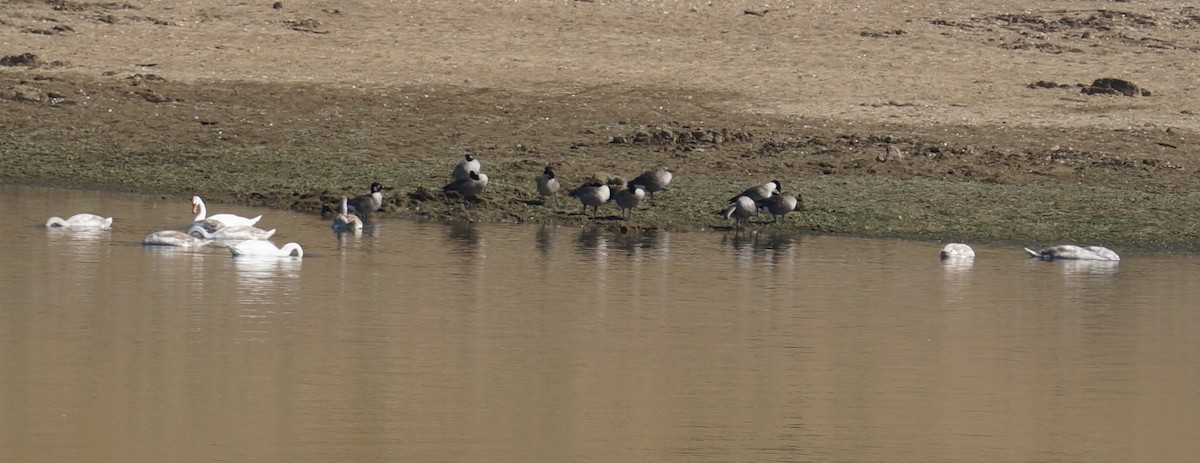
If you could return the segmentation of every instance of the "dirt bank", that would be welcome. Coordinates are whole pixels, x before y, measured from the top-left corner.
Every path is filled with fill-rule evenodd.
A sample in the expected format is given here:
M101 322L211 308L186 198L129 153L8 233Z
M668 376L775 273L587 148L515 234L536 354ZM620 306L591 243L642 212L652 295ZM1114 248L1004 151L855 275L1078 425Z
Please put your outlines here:
M1040 244L1070 242L1162 249L1198 249L1197 103L1196 72L1200 11L1178 2L1003 2L984 6L931 1L900 6L887 2L800 2L795 4L547 1L507 3L339 2L335 9L321 2L253 2L231 5L215 1L106 3L53 1L11 2L1 14L0 114L7 132L0 139L0 177L20 181L162 193L318 212L343 194L361 194L373 180L390 187L384 214L456 220L621 223L613 206L601 220L588 219L568 197L561 211L538 202L532 181L549 162L570 187L597 173L628 178L659 165L677 173L673 187L634 215L629 226L686 229L728 226L714 215L728 197L749 185L775 179L804 198L804 211L770 227L855 235ZM478 207L468 210L440 193L454 163L468 152L481 159L491 182Z

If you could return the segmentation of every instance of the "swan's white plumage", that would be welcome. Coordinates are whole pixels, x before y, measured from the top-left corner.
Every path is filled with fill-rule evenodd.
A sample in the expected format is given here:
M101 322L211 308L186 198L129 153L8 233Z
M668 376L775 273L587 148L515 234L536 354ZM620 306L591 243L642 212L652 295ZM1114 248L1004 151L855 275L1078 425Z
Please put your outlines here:
M260 215L253 218L249 218L225 213L208 216L205 204L199 196L194 196L192 200L193 206L192 211L197 214L192 225L199 225L204 227L210 232L214 232L220 228L238 225L254 226L263 217ZM211 222L218 222L215 224Z
M84 213L80 213L72 216L64 220L59 217L50 217L45 224L46 227L57 227L82 230L87 229L97 229L106 230L110 229L113 221L112 217L106 218L94 214Z
M940 259L950 259L954 258L961 259L972 259L975 257L975 253L972 248L968 245L960 243L949 243L942 248L940 252Z
M300 245L294 242L285 244L281 247L277 247L269 241L257 240L245 241L229 246L232 255L236 257L241 256L272 257L303 257L303 251Z
M187 233L198 237L207 239L230 240L265 240L275 235L276 229L264 230L256 227L245 225L236 225L219 228L215 231L209 231L205 226L194 224L188 228Z

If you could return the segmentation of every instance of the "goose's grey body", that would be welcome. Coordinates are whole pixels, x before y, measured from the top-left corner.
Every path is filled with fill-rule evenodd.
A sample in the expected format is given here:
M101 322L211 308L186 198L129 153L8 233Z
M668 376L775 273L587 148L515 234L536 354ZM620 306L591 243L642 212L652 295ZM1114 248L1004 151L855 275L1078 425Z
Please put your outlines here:
M734 202L739 198L744 196L749 198L754 202L762 201L771 197L773 194L781 192L781 184L776 180L759 185L751 187L729 200L730 204Z
M481 173L481 165L480 161L474 158L469 154L464 155L464 160L458 163L453 170L452 175L452 180L469 179L469 172Z
M975 256L973 249L968 245L960 243L949 243L942 248L939 253L940 259L973 259Z
M561 183L556 177L551 166L547 165L544 170L542 175L537 178L536 185L538 193L543 199L543 204L546 197L554 197L557 209L558 205L558 193L561 189Z
M749 219L758 213L756 202L748 196L743 195L735 198L726 209L721 212L721 217L727 220L731 218L735 219L735 224L739 227L748 223Z
M377 182L373 182L370 186L368 194L358 196L347 201L347 211L356 213L361 216L365 217L381 208L383 204L383 186Z
M593 217L598 211L598 207L608 202L611 197L611 191L609 186L598 180L594 179L593 180L570 192L571 196L578 198L582 206L582 211L586 212L588 207L593 207Z
M49 228L56 228L60 227L65 229L80 230L110 230L114 218L105 218L97 215L86 213L74 214L65 220L59 217L50 217L44 225Z
M236 225L219 228L215 232L211 232L201 225L194 224L188 228L187 233L197 237L205 239L228 240L265 240L275 235L276 229L264 230L256 227L245 225Z
M489 181L487 174L471 171L466 178L456 179L443 187L443 192L455 192L467 200L474 201L485 189Z
M628 187L617 192L612 198L621 210L623 218L627 219L631 217L632 213L638 206L646 195L646 192L643 186L639 184L632 184Z
M1118 254L1108 248L1097 246L1082 247L1073 245L1058 245L1035 251L1025 247L1025 251L1032 257L1044 260L1053 260L1057 259L1072 260L1120 261Z
M757 202L758 206L766 210L772 215L773 221L778 221L778 218L796 210L800 202L799 198L794 195L786 195L777 191L768 198L761 201Z
M643 186L645 192L649 195L652 201L654 193L665 190L673 179L673 174L665 169L659 169L652 171L646 171L631 181L631 184Z
M356 216L348 213L348 197L342 196L340 203L340 213L333 219L332 228L337 231L361 231L363 228L363 222Z

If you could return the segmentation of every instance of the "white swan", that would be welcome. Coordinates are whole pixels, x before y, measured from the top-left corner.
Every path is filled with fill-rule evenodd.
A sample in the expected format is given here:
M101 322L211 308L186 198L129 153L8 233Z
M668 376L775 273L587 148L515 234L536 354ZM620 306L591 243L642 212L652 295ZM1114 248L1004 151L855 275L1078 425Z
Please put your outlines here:
M218 229L214 232L210 232L205 226L194 224L187 229L187 233L198 237L207 239L230 240L265 240L271 238L275 233L277 229L265 230L252 226L244 225L235 225L223 227Z
M361 231L363 228L363 222L355 215L348 214L348 197L342 196L340 204L340 213L333 219L332 228L336 231Z
M277 248L274 244L269 241L257 240L251 240L238 243L229 247L233 256L286 257L303 257L303 251L300 245L293 242L285 244L282 248Z
M975 257L975 253L972 248L968 245L960 243L949 243L942 248L940 252L940 257L942 260L951 259L972 259Z
M85 229L91 229L110 230L113 221L112 217L106 218L93 214L81 213L72 216L65 220L59 217L50 217L44 225L49 228L56 227L84 230Z
M253 226L263 217L260 215L251 219L240 216L225 213L208 216L205 204L199 196L192 197L192 212L197 214L193 222L193 226L198 225L203 227L210 232L214 232L221 228L236 225L242 225Z
M1058 245L1035 251L1025 247L1025 251L1032 257L1048 261L1058 259L1071 260L1120 261L1119 256L1113 251L1107 248L1096 246L1083 247L1072 245Z
M142 245L163 246L171 246L187 248L198 248L210 244L210 240L201 239L186 233L174 230L165 230L149 234L142 241Z

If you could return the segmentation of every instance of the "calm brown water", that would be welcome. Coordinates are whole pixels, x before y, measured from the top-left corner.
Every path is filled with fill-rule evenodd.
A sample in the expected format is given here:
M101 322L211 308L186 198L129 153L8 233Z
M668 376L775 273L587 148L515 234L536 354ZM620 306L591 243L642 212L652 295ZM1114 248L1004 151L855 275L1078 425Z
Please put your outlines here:
M105 193L0 185L0 234L6 244L0 275L0 460L17 462L600 461L980 461L1193 461L1200 451L1200 260L1191 255L1124 253L1119 267L1028 261L1019 249L978 247L973 266L945 265L936 258L939 244L771 234L673 233L618 235L609 232L527 225L450 226L400 220L384 221L360 236L336 236L319 216L209 204L210 213L264 214L261 226L279 229L275 243L300 242L306 250L303 260L241 261L219 247L191 253L138 245L147 233L188 224L190 198L153 199ZM116 216L115 230L88 236L40 228L47 217L78 212Z

